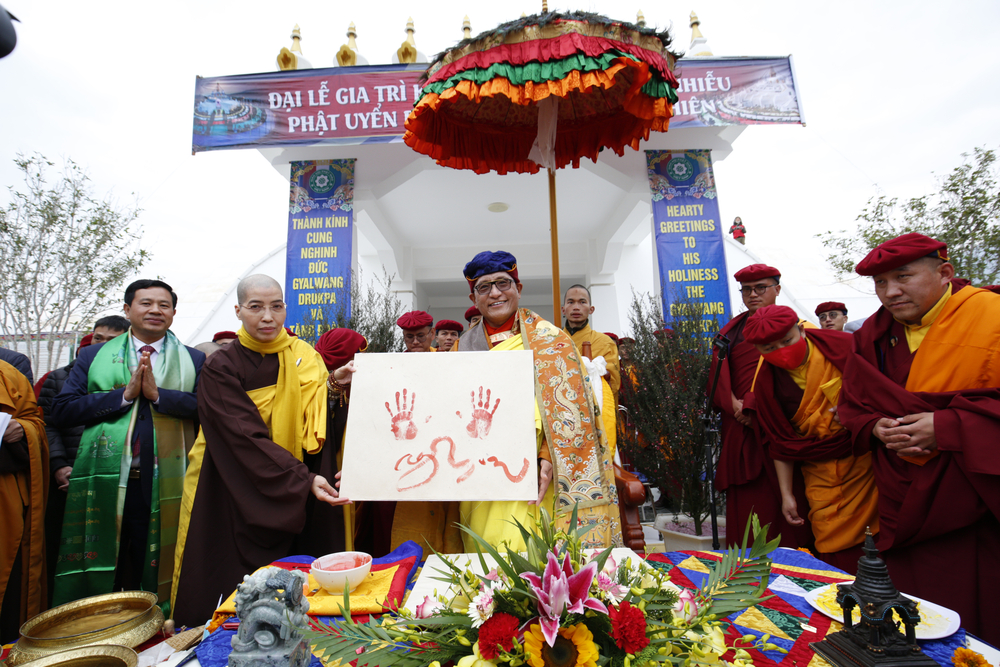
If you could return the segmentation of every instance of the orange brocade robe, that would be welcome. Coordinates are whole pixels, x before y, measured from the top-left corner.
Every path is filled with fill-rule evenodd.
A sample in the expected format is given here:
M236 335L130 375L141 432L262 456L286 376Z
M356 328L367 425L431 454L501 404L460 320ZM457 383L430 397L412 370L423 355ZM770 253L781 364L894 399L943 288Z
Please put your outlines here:
M10 414L23 428L26 440L27 462L18 472L0 474L0 603L11 603L3 597L11 586L9 580L14 562L19 552L21 556L20 609L20 623L24 622L42 611L46 602L44 523L44 505L48 490L48 448L43 420L38 410L33 389L26 377L9 364L0 360L0 411ZM14 448L17 444L3 442L0 448Z

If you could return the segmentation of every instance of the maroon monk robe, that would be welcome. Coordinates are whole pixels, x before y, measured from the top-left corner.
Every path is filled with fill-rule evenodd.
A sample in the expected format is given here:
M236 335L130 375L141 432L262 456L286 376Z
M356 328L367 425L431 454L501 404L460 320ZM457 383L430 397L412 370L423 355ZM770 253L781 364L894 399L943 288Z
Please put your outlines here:
M220 595L225 599L247 575L279 558L292 555L293 543L307 525L307 502L315 474L303 463L271 440L268 430L247 391L276 385L279 371L278 355L263 355L245 348L236 340L211 356L203 367L198 390L199 418L207 441L189 526L177 589L174 616L177 623L194 627L208 621L218 604Z
M837 459L852 455L859 456L870 450L867 445L855 445L848 430L842 431L828 438L819 440L801 437L796 431L790 420L796 414L804 393L787 372L764 363L757 375L753 391L745 400L744 409L753 411L767 439L770 454L776 459L793 461ZM805 328L805 335L826 359L843 372L850 354L853 341L852 334L832 330Z
M791 421L800 406L804 393L788 372L763 363L754 382L754 390L745 399L744 410L753 412L756 426L763 432L768 444L768 452L774 459L790 461L828 460L865 454L869 448L865 446L855 448L851 435L846 429L828 438L820 439L803 438L796 431ZM823 356L843 372L852 347L853 338L851 334L833 330L806 328L805 334ZM848 573L856 573L858 559L864 554L859 546L828 554L816 554L824 561ZM809 506L807 499L795 489L800 516L804 518ZM796 478L800 475L796 466Z
M1000 624L996 620L995 597L1000 588L1000 458L997 442L1000 438L1000 389L985 389L945 392L911 392L904 389L915 354L909 352L903 326L882 307L854 334L854 348L844 372L839 417L851 432L857 446L873 447L873 468L879 493L880 532L877 544L889 567L889 572L899 590L936 602L960 613L965 628L993 644L1000 643ZM940 454L921 466L905 461L872 434L876 420L935 410L935 433ZM952 282L956 293L963 283Z
M749 392L760 356L755 347L743 339L743 328L749 313L744 312L733 319L719 332L731 340L729 354L723 362L713 403L721 412L721 435L722 445L717 466L715 481L716 488L725 491L727 499L726 524L727 543L738 544L751 514L756 512L762 525L770 524L769 539L781 534L781 546L793 547L806 546L811 542L811 532L807 523L802 527L793 527L786 522L781 511L781 494L773 462L766 453L766 447L752 428L745 427L736 420L733 414L731 394L741 400ZM796 473L796 496L802 495L804 487L800 473ZM718 360L713 347L713 360L709 378L713 378Z

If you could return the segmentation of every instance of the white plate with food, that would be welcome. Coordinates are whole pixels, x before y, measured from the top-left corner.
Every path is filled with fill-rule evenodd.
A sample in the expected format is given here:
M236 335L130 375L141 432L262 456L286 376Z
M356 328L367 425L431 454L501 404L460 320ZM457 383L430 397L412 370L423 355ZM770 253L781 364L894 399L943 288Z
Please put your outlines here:
M921 640L938 639L948 637L958 631L961 625L961 618L957 612L914 596L903 594L917 602L921 621L915 628L916 638ZM838 622L843 622L843 611L836 601L836 584L830 584L813 590L806 594L805 598L814 608ZM860 622L860 611L856 605L853 611L854 623ZM900 621L898 612L893 612L896 621Z

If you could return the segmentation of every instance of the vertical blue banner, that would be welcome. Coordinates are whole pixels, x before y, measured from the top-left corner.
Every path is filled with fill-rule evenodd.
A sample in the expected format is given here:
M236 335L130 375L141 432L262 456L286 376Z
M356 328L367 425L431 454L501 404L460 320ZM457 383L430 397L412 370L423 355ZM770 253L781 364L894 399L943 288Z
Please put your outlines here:
M285 297L288 307L287 326L303 338L314 338L317 326L322 323L331 324L339 314L345 319L350 316L350 287L352 263L354 159L291 162L289 219L288 226Z
M684 309L693 308L702 313L701 329L706 336L711 336L730 319L730 299L722 231L710 150L666 151L647 150L647 168L650 186L664 318L667 324L686 314Z

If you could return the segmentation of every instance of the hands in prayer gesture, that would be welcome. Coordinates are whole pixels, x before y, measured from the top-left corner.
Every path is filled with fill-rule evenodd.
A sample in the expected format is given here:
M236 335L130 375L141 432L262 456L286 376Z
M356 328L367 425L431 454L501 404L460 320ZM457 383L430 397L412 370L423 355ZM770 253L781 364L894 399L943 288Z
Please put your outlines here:
M130 402L134 401L140 394L146 397L150 402L156 402L159 397L158 389L153 371L149 352L142 352L139 358L139 364L124 391L124 399Z

